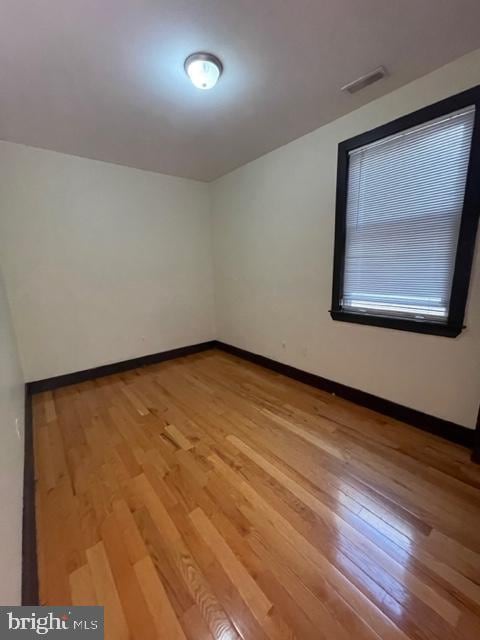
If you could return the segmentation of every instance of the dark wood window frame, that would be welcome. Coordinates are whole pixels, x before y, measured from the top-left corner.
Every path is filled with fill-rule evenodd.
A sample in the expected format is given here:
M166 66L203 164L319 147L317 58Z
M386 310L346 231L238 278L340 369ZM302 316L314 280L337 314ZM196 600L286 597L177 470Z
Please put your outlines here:
M480 209L480 85L421 109L384 125L340 143L338 149L335 237L331 317L336 320L449 337L457 337L465 327L463 324L475 247L475 239L478 225ZM346 311L341 306L345 252L346 230L346 213L349 165L349 153L356 148L361 147L471 105L476 107L463 210L459 233L448 317L446 322L437 322Z

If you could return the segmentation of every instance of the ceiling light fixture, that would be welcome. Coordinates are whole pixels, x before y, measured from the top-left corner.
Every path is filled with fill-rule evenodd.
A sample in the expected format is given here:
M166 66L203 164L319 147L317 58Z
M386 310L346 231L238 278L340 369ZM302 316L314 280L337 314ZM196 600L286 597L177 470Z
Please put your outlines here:
M223 66L219 58L210 53L198 52L188 56L184 63L184 67L186 72L194 86L200 89L205 90L213 88L217 83L223 71Z

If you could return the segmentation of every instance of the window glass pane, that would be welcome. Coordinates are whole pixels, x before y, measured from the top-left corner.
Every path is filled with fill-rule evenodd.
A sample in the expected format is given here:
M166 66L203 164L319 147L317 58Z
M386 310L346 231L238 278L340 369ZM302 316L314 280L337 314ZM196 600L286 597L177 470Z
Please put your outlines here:
M347 199L345 261L342 307L350 311L399 316L420 317L443 321L447 319L459 228L461 219L475 111L472 106L352 151L349 155L349 175Z

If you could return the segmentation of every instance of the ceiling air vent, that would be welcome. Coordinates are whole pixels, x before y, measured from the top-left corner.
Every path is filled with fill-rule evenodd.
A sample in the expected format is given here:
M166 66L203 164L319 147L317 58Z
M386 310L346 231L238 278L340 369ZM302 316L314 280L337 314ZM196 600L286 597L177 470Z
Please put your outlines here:
M380 66L367 74L362 76L351 82L342 87L341 90L352 94L379 80L383 78L387 75L387 71L384 66Z

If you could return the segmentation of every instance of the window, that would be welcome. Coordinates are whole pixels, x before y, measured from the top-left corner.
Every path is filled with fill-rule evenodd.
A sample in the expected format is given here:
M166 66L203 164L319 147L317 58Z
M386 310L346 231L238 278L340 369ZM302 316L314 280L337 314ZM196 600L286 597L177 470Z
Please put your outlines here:
M332 319L454 337L462 331L480 204L480 86L339 144L333 294L331 315Z

